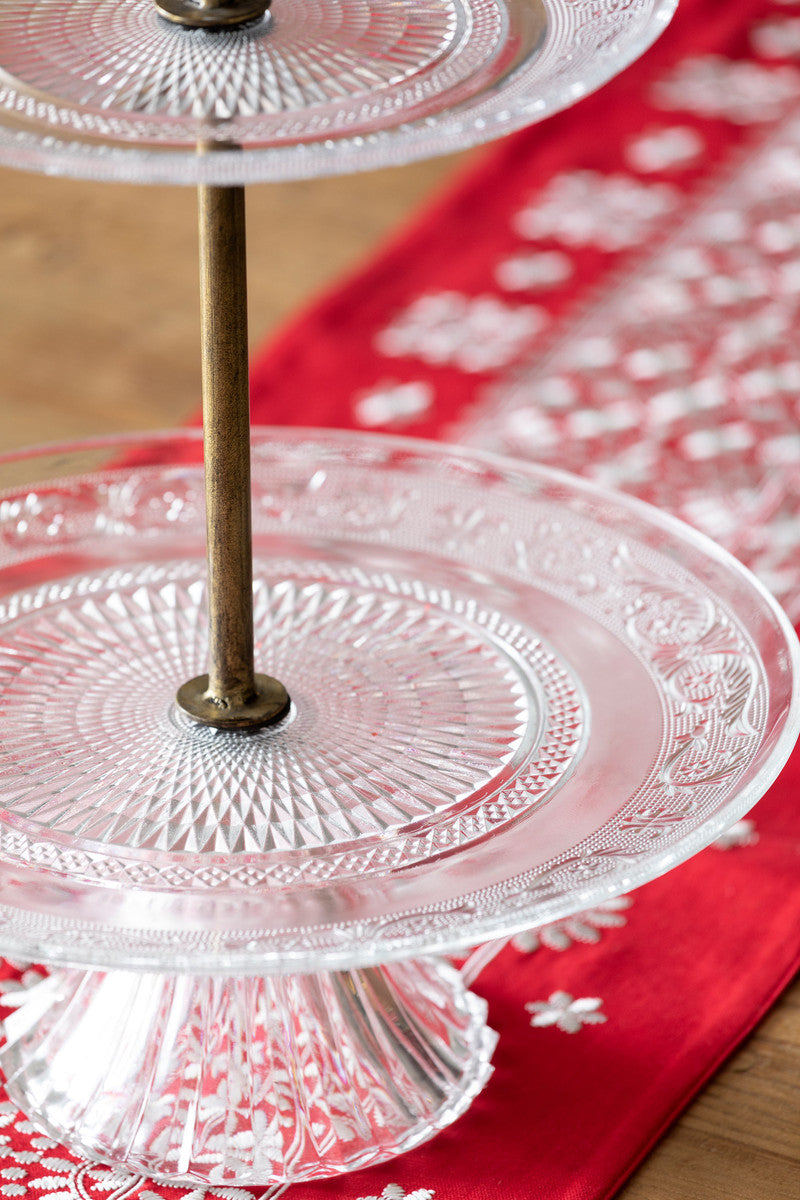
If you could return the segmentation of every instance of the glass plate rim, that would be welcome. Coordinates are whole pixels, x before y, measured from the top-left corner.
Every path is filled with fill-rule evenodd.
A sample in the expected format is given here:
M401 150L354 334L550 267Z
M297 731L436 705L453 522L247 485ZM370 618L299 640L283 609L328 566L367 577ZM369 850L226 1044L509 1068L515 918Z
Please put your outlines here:
M374 433L300 427L255 426L253 439L278 448L281 442L374 448L384 454L405 452L430 461L443 459L477 465L488 471L533 478L562 486L593 500L610 500L622 511L690 545L744 582L759 598L782 636L788 659L786 675L792 683L783 726L750 782L725 802L723 809L667 847L612 880L599 879L568 895L522 904L513 913L500 911L441 930L432 928L390 941L379 941L370 952L336 940L313 951L280 949L254 963L252 949L225 947L225 967L220 966L218 952L170 950L170 970L199 974L233 973L260 974L319 969L340 969L431 953L448 953L567 916L637 886L679 864L723 832L761 797L783 768L800 732L800 644L785 612L760 581L732 555L682 521L637 499L549 466L519 462L515 459L443 442ZM176 441L200 446L203 430L190 428L62 441L0 454L0 463L153 444L168 446ZM35 947L31 937L15 938L0 928L0 946L12 957L37 957L49 963L85 967L119 967L120 953L100 946L89 952L65 945L54 948L50 938L57 936L58 919ZM164 946L145 944L139 953L128 949L123 957L125 969L163 970ZM425 916L418 910L393 911L388 920ZM444 901L435 911L446 912L448 904L463 904L470 896L465 893L456 902ZM75 928L77 923L70 919L63 928ZM350 921L335 927L345 932Z
M548 99L516 97L504 104L497 101L503 96L503 86L463 110L456 110L355 138L345 136L261 149L242 149L235 155L198 155L189 149L141 149L134 145L105 145L82 140L68 141L46 131L33 133L4 127L0 110L0 165L32 172L103 182L189 186L239 186L251 183L284 182L398 166L482 145L550 117L596 91L638 59L656 42L676 11L679 0L650 0L652 7L622 45L607 57L588 83L575 79L561 80ZM565 12L577 0L541 0L545 7ZM595 0L597 4L613 8L619 0ZM515 85L525 74L514 75Z

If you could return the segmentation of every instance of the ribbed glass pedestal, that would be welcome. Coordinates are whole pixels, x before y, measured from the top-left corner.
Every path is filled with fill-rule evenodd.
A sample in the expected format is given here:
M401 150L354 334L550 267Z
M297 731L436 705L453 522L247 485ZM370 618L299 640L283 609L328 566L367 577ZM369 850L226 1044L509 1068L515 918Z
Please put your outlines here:
M384 967L267 978L209 978L150 973L58 970L33 987L9 1019L0 1060L10 1098L48 1135L82 1155L176 1183L215 1185L254 1185L325 1177L367 1166L420 1144L459 1116L485 1084L496 1039L485 1023L485 1003L466 989L459 974L444 961L430 958Z

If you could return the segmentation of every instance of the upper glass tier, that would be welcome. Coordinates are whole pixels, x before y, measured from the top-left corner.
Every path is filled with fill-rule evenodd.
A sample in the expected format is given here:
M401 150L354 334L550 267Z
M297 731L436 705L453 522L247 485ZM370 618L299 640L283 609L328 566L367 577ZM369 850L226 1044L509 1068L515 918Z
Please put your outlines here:
M230 29L184 28L161 17L153 0L0 0L0 162L19 168L80 177L146 183L216 183L225 185L333 174L394 164L468 147L544 118L600 86L644 51L666 26L678 0L275 0L264 18ZM237 147L237 154L207 153L217 147Z

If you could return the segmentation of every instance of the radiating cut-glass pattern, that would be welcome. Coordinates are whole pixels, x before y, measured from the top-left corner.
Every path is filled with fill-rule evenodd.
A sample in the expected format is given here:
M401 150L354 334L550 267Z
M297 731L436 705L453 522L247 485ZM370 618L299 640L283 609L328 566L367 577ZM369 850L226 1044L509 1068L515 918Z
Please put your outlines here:
M278 0L261 22L227 30L183 29L160 18L152 0L24 0L0 14L0 62L14 61L14 77L40 101L75 106L74 122L80 124L79 110L110 114L130 113L225 120L302 109L391 88L460 52L469 21L460 0L412 0L401 4L378 0L348 0L347 4L324 3L320 0Z
M30 836L29 854L56 865L65 838L69 854L101 846L173 852L186 864L198 856L327 848L351 850L335 875L406 863L450 841L457 846L548 797L579 749L583 716L578 688L562 664L520 627L499 625L494 614L475 609L470 620L448 611L420 586L417 599L303 577L303 564L257 563L254 608L260 665L284 680L292 698L292 710L278 725L244 735L197 725L175 706L176 685L206 668L205 581L201 562L119 569L66 582L60 589L16 594L0 615L17 612L0 636L3 733L0 739L0 790L6 822ZM503 788L524 770L530 782L525 803L504 802ZM496 806L494 823L466 801L478 796Z

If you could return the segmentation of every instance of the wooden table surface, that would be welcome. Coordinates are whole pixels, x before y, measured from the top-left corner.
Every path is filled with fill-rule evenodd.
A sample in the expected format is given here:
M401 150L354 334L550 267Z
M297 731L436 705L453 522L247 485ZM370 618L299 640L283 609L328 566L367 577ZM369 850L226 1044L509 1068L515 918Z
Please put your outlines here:
M191 189L146 189L52 180L0 171L0 446L7 449L37 442L178 425L199 408L198 312L195 198ZM800 1200L800 982L796 984L666 1136L620 1194L626 1200ZM370 254L380 239L460 166L462 160L446 159L406 168L346 178L249 189L250 337L257 343L322 288Z

